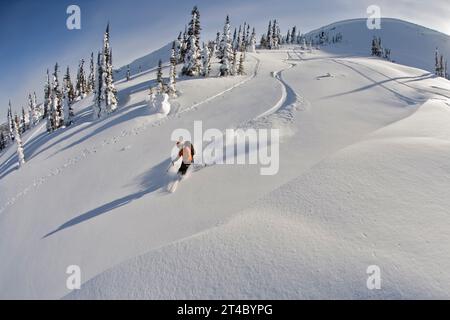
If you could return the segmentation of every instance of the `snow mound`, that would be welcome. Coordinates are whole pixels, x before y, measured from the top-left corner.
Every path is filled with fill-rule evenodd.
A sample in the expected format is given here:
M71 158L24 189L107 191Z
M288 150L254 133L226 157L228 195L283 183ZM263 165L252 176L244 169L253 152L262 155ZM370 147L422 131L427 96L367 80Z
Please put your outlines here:
M450 224L448 188L450 177L450 112L449 101L433 99L425 103L411 116L377 131L362 141L340 151L314 167L310 171L267 195L251 208L233 217L225 224L135 258L103 273L84 284L81 290L68 295L67 299L143 299L260 299L301 299L432 298L450 298L450 275L447 271L450 261L448 249L450 237L446 227ZM366 288L367 267L374 264L381 268L382 289L371 291Z

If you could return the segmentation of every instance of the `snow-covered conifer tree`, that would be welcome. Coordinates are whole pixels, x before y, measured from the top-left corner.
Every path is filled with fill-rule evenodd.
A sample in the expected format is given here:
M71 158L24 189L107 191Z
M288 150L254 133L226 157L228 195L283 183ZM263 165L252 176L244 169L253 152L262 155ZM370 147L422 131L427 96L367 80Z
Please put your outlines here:
M62 115L62 108L61 101L62 95L60 89L58 77L59 67L57 63L54 70L51 95L50 116L52 119L51 123L52 125L52 131L58 129L61 125L63 120Z
M297 41L297 28L298 27L294 26L291 33L290 42L291 44L295 44Z
M220 75L222 76L226 76L230 75L232 71L230 62L232 59L232 54L233 54L231 41L230 26L230 20L228 15L226 18L225 26L224 24L224 29L220 46L220 65L221 63L220 71Z
M156 83L157 81L158 91L162 91L162 90L164 86L163 76L162 65L162 60L160 59L158 63L157 74Z
M245 75L245 68L244 64L245 58L245 53L240 53L239 64L237 72L238 75Z
M243 47L242 42L243 44L242 39L242 28L241 26L239 27L238 36L237 38L235 50L240 51L242 51Z
M14 120L14 140L16 140L17 146L17 156L19 159L19 166L23 166L25 163L25 155L23 150L22 137L20 136L19 125Z
M104 92L103 97L104 95L105 110L108 115L116 111L118 103L117 98L117 92L114 85L113 73L112 58L112 51L110 47L110 27L108 22L106 31L104 35L103 47L102 62L102 68L104 85L103 88Z
M46 126L47 132L51 132L54 130L52 108L52 86L50 83L49 75L49 71L47 69L47 83L45 91L44 106L44 112L46 120Z
M169 96L174 97L176 97L176 77L177 73L176 68L177 64L176 49L177 45L175 41L174 40L172 47L170 61L169 82L168 86L168 90Z
M217 32L216 36L216 40L214 42L214 49L212 53L215 56L219 59L222 57L219 57L220 53L220 32Z
M70 103L68 95L67 87L65 87L63 88L62 97L62 115L61 113L62 121L62 126L64 126L66 127L71 125L72 123L72 117L70 109Z
M182 72L183 75L192 76L197 76L200 74L201 64L201 57L199 45L200 45L200 33L201 29L200 24L200 14L198 9L196 5L192 11L192 16L191 20L189 24L188 32L187 51Z
M14 140L14 120L13 116L12 111L11 101L9 101L8 111L7 118L8 122L9 138L10 140Z
M48 118L49 111L51 103L51 91L50 76L48 68L47 70L47 74L46 81L44 89L44 93L43 116L44 118Z
M97 59L97 79L96 83L97 83L95 90L95 100L93 106L93 119L95 120L101 118L104 114L103 109L104 111L104 77L103 70L101 53L99 51Z
M183 37L182 39L182 33L180 32L178 37L175 41L175 56L177 61L176 62L177 64L180 63L181 59L181 50Z
M126 80L129 81L131 80L131 76L130 65L128 65L127 68L126 76Z
M210 73L211 69L211 55L209 47L205 44L203 44L202 57L202 74L204 77L208 77Z
M287 44L291 43L291 33L290 29L288 29L285 41L283 41Z
M17 123L15 121L14 124L14 130L15 140L17 144L17 153L19 162L19 166L21 166L25 164L25 159L21 136L19 131L19 127Z
M187 49L188 35L187 26L185 26L185 30L182 37L180 53L180 58L179 63L184 63L186 57Z
M68 98L70 104L74 103L76 96L75 90L71 80L70 72L70 68L68 67L67 66L66 73L63 80L64 80L63 84L66 89Z
M87 91L89 93L93 92L95 88L95 67L94 58L94 54L92 51L90 61L90 71L88 80ZM73 101L71 100L70 93L68 93L69 102L72 103Z
M272 49L273 43L273 32L272 21L269 21L268 32L267 31L266 44L266 48L268 49Z
M85 63L84 59L82 59L79 64L78 75L77 73L76 93L77 97L81 98L82 99L86 97L87 91L86 78L84 70L84 63Z
M255 52L256 50L256 32L254 27L253 30L249 40L248 49L246 49L250 52Z
M6 137L3 132L4 131L0 131L0 151L1 151L6 148L7 144Z

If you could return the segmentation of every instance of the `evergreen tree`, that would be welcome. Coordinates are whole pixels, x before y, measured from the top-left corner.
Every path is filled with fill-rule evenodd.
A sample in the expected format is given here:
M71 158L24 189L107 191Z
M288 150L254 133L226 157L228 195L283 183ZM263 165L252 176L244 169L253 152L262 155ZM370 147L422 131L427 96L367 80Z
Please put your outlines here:
M262 35L260 41L260 47L263 48L267 48L268 45L266 35Z
M180 57L179 63L184 63L186 58L188 41L188 35L187 26L185 26L185 31L184 31L181 44Z
M216 36L216 40L214 42L214 52L211 54L215 54L213 55L218 56L220 49L220 32L217 32ZM219 59L221 58L219 57L218 57Z
M278 49L280 44L281 40L280 30L278 25L277 20L274 20L272 28L273 28L272 33L272 40L271 49Z
M247 40L247 32L246 34L247 28L247 24L245 21L244 24L242 31L242 48L240 49L245 50L246 50L247 42L248 38Z
M238 50L233 50L232 59L232 69L231 74L233 75L237 75L238 66L237 51Z
M29 106L31 113L31 114L30 118L33 125L33 126L37 124L40 120L40 114L37 104L36 94L35 91L33 95L30 94L29 97Z
M232 49L230 29L230 20L228 15L226 18L225 26L224 24L224 29L220 46L220 60L221 65L220 70L220 75L222 76L226 76L230 75L232 71L231 69L230 60L232 60L232 53L233 55Z
M24 165L25 163L24 149L23 148L21 136L19 130L19 126L16 121L15 123L14 121L14 130L15 140L17 144L17 152L19 163L19 167Z
M182 32L180 32L178 37L176 41L175 39L175 56L177 60L176 63L178 64L185 60L181 60L182 56L181 58L182 40L183 42Z
M251 40L250 36L251 38L250 31L250 26L251 25L247 24L246 37L246 41L245 43L246 47L246 51L251 44ZM256 39L256 34L255 36L255 41Z
M291 33L289 28L286 36L286 38L285 43L287 44L291 43Z
M64 121L64 126L68 126L72 124L72 119L74 115L74 111L72 107L75 100L75 94L73 86L71 80L69 67L67 67L66 74L64 78L62 96L62 115L61 117ZM91 90L94 91L95 87L95 83ZM88 81L91 82L91 79ZM92 70L91 73L92 75Z
M11 101L9 101L8 113L7 116L8 124L9 134L9 138L10 140L14 140L14 121L12 111Z
M449 79L448 68L448 62L446 59L444 69L444 77L447 79Z
M48 117L51 101L51 91L50 76L48 68L47 70L47 74L46 81L44 89L44 95L43 114L44 112L43 117L46 118Z
M72 113L70 109L70 103L68 94L67 87L65 87L63 88L62 97L62 120L63 126L67 127L71 125L72 123Z
M372 56L382 57L384 52L382 46L381 42L381 38L374 37L372 41Z
M291 33L290 42L291 44L295 44L297 41L297 28L298 27L294 26Z
M177 60L176 51L177 45L175 41L174 40L172 47L170 61L169 82L168 88L168 92L171 97L176 97L176 89L175 84L176 86L176 82L177 70L176 72Z
M104 96L105 110L107 114L115 112L117 108L118 103L117 98L117 92L114 85L113 75L112 56L112 51L110 47L110 27L108 22L106 31L104 35L103 48L102 63L102 67L104 86L103 88L104 92Z
M254 27L251 35L249 40L248 51L253 52L257 51L256 50L256 32Z
M14 115L14 123L17 127L20 134L21 132L21 122L18 115L17 114L16 112Z
M200 72L201 66L200 41L200 33L201 29L200 24L200 14L198 9L196 5L192 11L192 16L191 20L189 24L187 46L185 59L185 63L183 67L182 74L189 76L198 76Z
M29 95L29 99L30 97L31 99L28 104L24 111L25 111L25 119L24 117L26 129L28 130L32 127L33 123L32 102L32 97L33 96Z
M26 132L30 128L29 113L26 111L24 107L22 107L22 116L21 120L22 128L22 132Z
M436 76L440 76L440 70L439 57L439 53L438 48L436 48L435 53L435 72Z
M62 95L60 89L58 77L59 67L57 63L54 70L52 86L51 97L50 115L52 128L51 127L51 132L57 129L61 126L63 118L62 117L62 108L61 101Z
M264 46L268 49L272 49L273 41L273 32L272 21L269 21L268 31L267 33L266 42L266 46Z
M95 120L100 118L103 116L104 102L104 78L101 53L99 51L97 61L97 84L95 92L95 100L93 106L93 119Z
M130 65L127 66L126 80L129 81L131 80L131 76Z
M158 91L162 91L164 87L163 75L162 66L162 60L160 59L158 63L157 74L157 78L156 80L158 88Z
M87 92L86 79L84 69L84 64L85 62L83 58L80 62L77 76L76 91L76 95L82 99L86 97Z
M67 66L66 73L63 79L64 81L64 87L65 87L67 91L67 95L69 100L70 105L71 104L75 102L76 96L75 90L71 80L70 72L70 68L68 67ZM92 91L94 88L93 86Z
M239 27L238 36L237 38L235 50L238 51L242 51L242 27L241 26Z
M210 73L211 69L211 55L210 50L206 44L203 44L202 57L202 74L204 77L208 77Z
M52 87L50 83L49 75L49 71L47 69L47 83L45 92L44 107L44 112L46 120L46 128L49 133L53 131L54 129L52 109Z
M87 89L88 87L88 93L90 93L94 91L95 89L95 69L94 58L94 54L92 51L90 61L90 71L89 75ZM72 103L73 101L70 96L71 96L70 92L68 92L68 94L69 102ZM69 77L70 79L70 74Z
M7 144L5 135L4 134L2 130L0 133L0 151L1 151L6 148Z
M237 73L239 75L245 75L245 68L244 63L245 59L245 55L244 53L240 53L239 65Z

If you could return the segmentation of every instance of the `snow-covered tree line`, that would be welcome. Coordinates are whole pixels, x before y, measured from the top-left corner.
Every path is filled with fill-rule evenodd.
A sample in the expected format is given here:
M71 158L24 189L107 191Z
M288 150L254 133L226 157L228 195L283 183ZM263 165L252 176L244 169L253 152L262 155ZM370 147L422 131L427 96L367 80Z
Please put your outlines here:
M448 79L450 79L450 77L448 71L448 65L447 61L442 54L439 53L439 49L437 48L436 47L435 56L435 72L436 76L441 77Z
M9 103L7 110L7 122L5 128L0 128L0 151L4 149L16 139L15 126L17 126L18 134L22 134L29 130L37 124L41 119L41 110L37 103L36 93L32 93L34 94L29 94L27 107L22 107L20 115L16 113L13 116L11 100Z
M177 76L177 65L182 64L181 75L189 77L209 77L211 72L213 60L216 58L220 65L220 76L241 75L245 73L244 63L246 51L254 51L256 44L256 32L246 23L235 29L235 36L231 38L231 26L229 17L227 16L223 32L218 32L216 39L205 42L201 42L201 32L200 11L196 5L191 12L191 19L184 32L180 32L177 39L172 43L172 47L170 55L169 75L167 80L163 76L163 70L162 61L159 61L157 72L157 86L150 88L150 96L160 93L168 94L171 97L176 97L177 93L176 86ZM128 70L127 75L127 79L131 79L131 75Z
M283 41L283 38L281 34L281 30L277 20L269 21L268 29L267 33L262 35L260 42L261 49L262 48L272 50L276 49L280 49L279 48Z
M391 61L391 49L387 48L383 48L381 38L382 37L378 37L374 36L372 42L371 51L371 55L385 59L389 61Z

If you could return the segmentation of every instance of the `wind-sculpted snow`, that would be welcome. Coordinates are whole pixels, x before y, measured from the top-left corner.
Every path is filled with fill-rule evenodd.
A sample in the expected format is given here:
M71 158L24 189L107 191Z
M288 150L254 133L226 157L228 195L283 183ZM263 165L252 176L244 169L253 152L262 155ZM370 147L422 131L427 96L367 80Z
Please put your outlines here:
M450 262L448 226L450 222L448 211L450 204L447 188L450 177L450 110L446 104L437 100L431 100L412 116L369 135L365 140L342 150L313 168L307 173L265 196L254 206L237 215L223 225L133 259L101 274L85 284L82 290L68 295L69 299L308 299L396 299L449 298L450 276L446 270ZM371 264L381 267L382 289L371 291L366 287L367 269Z

